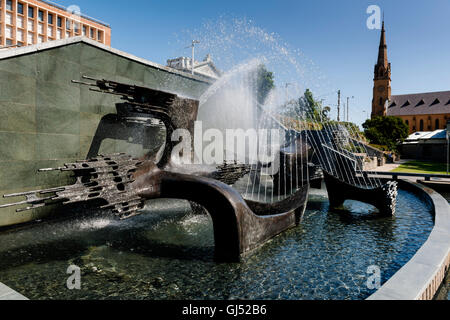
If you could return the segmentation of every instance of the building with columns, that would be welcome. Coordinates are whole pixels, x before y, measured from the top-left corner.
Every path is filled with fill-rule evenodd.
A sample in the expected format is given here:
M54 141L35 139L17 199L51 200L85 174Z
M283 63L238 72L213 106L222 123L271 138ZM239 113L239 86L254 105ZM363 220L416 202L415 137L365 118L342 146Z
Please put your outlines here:
M399 95L392 95L391 86L391 65L388 60L388 55L385 24L383 22L377 63L374 70L374 82L372 108L372 118L379 116L393 116L401 118L409 127L411 133L446 129L447 123L450 119L450 91L418 93Z
M184 57L180 57L175 59L171 59L167 61L167 66L184 72L190 73L194 72L194 74L203 76L210 79L217 80L223 74L215 65L212 60L211 56L208 54L202 62L194 60L194 66L192 66L192 58Z
M86 16L77 12L70 12L65 8L49 1L33 0L0 0L0 47L10 47L23 46L42 43L53 40L65 39L77 36L84 36L99 42L107 46L111 46L111 29L109 25L100 21Z

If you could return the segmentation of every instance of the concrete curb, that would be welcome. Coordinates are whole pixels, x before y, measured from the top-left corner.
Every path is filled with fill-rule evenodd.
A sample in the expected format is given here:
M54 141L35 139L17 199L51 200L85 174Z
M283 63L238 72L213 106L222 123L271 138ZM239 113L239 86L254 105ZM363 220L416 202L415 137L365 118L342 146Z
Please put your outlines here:
M398 182L411 191L422 194L425 201L429 202L435 213L435 225L429 238L412 259L405 265L374 294L367 299L370 300L432 300L444 279L450 264L450 205L442 196L433 190L422 185L415 183L403 181Z
M28 300L27 298L13 290L5 285L1 283L0 284L0 300L5 301L11 301L15 300L19 301L20 300Z

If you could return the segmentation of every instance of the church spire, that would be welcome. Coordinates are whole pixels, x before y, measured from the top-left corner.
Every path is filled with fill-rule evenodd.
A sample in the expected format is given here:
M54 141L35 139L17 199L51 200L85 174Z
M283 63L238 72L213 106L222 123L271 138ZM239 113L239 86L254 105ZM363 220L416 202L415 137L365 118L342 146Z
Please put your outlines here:
M386 36L384 19L383 18L382 27L379 50L378 58L378 62L377 65L379 66L383 66L387 70L388 64L387 47Z
M386 102L391 100L391 65L388 60L387 48L386 33L385 29L384 16L383 19L377 64L375 65L374 72L374 88L372 106L372 118L378 116L386 116L387 112L386 107Z
M390 64L388 60L387 46L385 26L384 19L383 20L381 33L380 42L378 56L378 60L374 70L375 72L375 79L390 79Z

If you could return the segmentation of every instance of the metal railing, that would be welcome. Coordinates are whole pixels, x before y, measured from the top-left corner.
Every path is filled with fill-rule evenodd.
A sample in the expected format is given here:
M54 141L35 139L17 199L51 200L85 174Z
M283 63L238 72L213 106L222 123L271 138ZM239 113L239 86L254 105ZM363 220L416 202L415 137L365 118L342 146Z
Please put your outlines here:
M442 174L435 174L413 173L391 172L364 171L361 171L356 173L363 175L364 177L368 177L369 175L384 176L392 176L393 180L398 180L399 177L421 177L425 178L425 181L431 181L432 178L446 178L450 179L450 175Z

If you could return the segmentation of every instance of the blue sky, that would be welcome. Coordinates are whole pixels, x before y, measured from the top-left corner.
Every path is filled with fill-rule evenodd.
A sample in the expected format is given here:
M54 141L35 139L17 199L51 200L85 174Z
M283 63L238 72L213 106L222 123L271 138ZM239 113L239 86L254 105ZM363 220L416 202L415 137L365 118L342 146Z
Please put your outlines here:
M168 58L191 54L177 39L186 30L200 29L205 21L214 21L226 17L251 19L256 26L276 34L292 48L300 49L320 70L327 79L328 94L321 97L335 109L338 94L333 91L340 89L345 100L347 96L356 96L351 102L350 120L360 124L370 112L373 86L373 68L376 61L380 34L379 30L369 30L366 25L367 16L366 10L369 5L378 5L385 13L389 59L392 64L392 94L450 90L450 0L412 1L401 0L379 1L351 0L332 1L318 0L278 0L274 1L234 0L221 1L137 0L121 1L93 0L54 0L65 7L73 4L78 5L83 13L109 23L112 27L112 47L164 65Z

